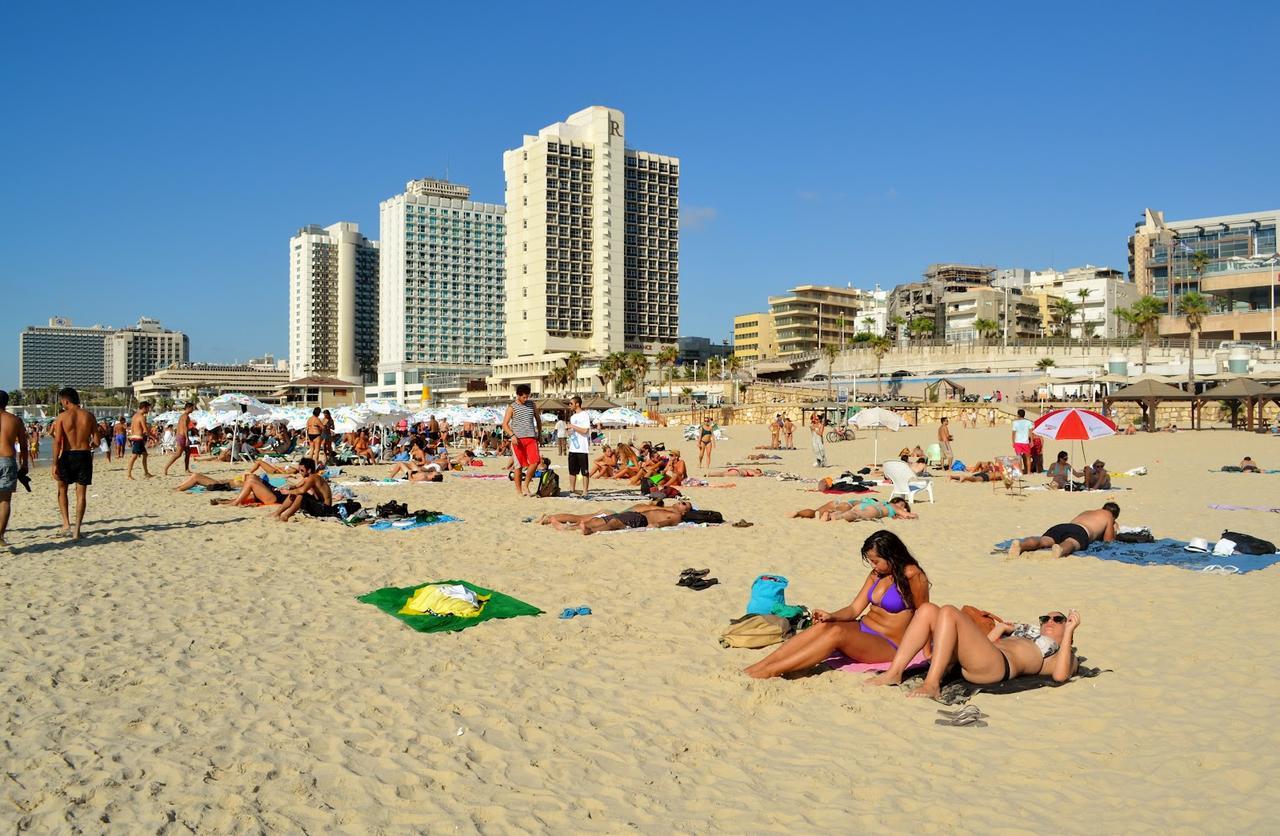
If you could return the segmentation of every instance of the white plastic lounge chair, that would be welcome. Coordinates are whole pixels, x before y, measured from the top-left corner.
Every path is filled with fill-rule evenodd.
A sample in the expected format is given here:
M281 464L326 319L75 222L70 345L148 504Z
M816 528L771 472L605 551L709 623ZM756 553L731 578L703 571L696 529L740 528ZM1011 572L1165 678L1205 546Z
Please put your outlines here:
M910 502L915 502L917 494L926 493L930 502L934 502L931 479L918 479L907 464L897 459L885 462L882 467L883 472L893 485L889 500L897 496L902 496Z
M941 445L936 442L929 445L925 450L926 464L932 468L941 468L944 462Z

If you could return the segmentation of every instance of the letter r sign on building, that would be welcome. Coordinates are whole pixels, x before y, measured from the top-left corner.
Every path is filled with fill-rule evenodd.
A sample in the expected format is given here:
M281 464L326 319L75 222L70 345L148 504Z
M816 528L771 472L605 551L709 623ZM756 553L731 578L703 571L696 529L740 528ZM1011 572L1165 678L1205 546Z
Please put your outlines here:
M622 132L620 122L610 119L609 122L609 130L611 136L615 136L622 137Z

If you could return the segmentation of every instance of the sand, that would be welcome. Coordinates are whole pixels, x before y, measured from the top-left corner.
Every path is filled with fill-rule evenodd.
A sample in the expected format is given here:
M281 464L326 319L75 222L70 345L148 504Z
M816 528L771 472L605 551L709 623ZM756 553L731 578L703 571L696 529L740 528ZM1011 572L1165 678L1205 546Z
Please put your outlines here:
M1280 541L1280 515L1210 510L1208 503L1280 504L1280 477L1206 473L1250 453L1264 466L1280 465L1280 442L1244 433L1210 432L1103 439L1087 449L1117 470L1145 464L1151 471L1114 494L1008 496L985 485L936 483L936 505L919 505L920 520L891 522L929 572L934 602L972 603L1021 621L1071 606L1083 613L1076 644L1089 663L1115 671L1060 687L973 699L991 717L988 729L937 728L934 703L860 685L863 676L830 672L788 680L752 681L739 672L765 651L722 650L715 637L744 608L751 579L766 570L790 577L789 601L832 610L849 602L865 574L857 547L877 526L784 519L784 512L820 503L808 485L739 477L733 489L691 489L695 502L756 525L580 537L520 522L527 514L600 506L571 499L521 500L506 482L470 480L362 492L375 503L392 497L459 516L466 522L404 532L353 530L325 521L270 522L262 510L210 508L206 497L174 494L174 478L131 483L100 459L83 543L53 539L57 515L48 475L16 499L10 539L21 551L0 558L4 635L0 669L6 711L0 821L39 832L566 832L976 831L1265 831L1279 812L1280 735L1273 720L1280 678L1273 661L1280 568L1229 577L1084 559L991 555L994 541L1040 530L1111 497L1123 507L1122 523L1149 523L1159 536L1212 538L1228 526ZM548 615L486 623L460 634L420 635L354 598L376 587L461 577L535 603ZM1005 452L1008 429L957 430L956 453L966 461ZM735 427L715 458L739 460L766 436L762 429ZM835 466L862 465L872 454L865 439L829 445ZM680 569L709 567L721 584L701 593L674 586ZM931 440L932 427L881 436L881 454ZM815 476L807 450L784 453L783 469ZM595 615L559 621L559 610L584 603ZM674 430L638 433L673 444Z

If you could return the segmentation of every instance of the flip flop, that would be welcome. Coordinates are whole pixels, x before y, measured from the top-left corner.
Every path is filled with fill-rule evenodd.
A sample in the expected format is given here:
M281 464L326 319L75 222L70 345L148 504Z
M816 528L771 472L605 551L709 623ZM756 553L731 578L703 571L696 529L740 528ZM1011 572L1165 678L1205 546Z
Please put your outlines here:
M940 726L957 727L967 727L986 728L989 724L975 715L967 715L967 716L955 718L940 718L935 720L935 724Z
M577 608L565 608L560 615L559 618L564 619L571 619L578 615L578 611Z
M708 569L704 569L698 570L690 568L687 568L681 572L681 576L689 576L704 577L709 574L710 570Z
M732 527L744 528L753 526L753 523L745 520L746 519L740 519L740 520L732 524Z
M592 611L590 607L584 605L577 608L576 611L576 615L583 616L587 616L592 614Z
M698 591L704 590L719 583L718 578L691 578L689 583L683 584L689 588Z
M972 716L978 719L985 719L989 717L976 706L970 705L955 711L939 709L937 713L943 717L951 719L959 719Z

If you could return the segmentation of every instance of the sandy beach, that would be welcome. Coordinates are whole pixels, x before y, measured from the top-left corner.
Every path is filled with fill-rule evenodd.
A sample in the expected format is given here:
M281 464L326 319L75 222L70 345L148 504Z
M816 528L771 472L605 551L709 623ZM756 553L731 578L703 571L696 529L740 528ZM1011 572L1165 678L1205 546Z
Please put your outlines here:
M769 571L789 577L788 602L833 609L849 603L865 575L858 546L878 526L785 519L784 513L826 500L811 485L766 478L713 480L733 488L690 488L694 503L755 524L581 537L520 521L541 512L624 507L570 499L520 500L506 481L449 478L444 484L363 489L366 505L393 499L459 516L463 522L404 532L380 532L310 519L276 524L262 510L210 507L207 496L175 494L176 478L126 483L121 465L98 459L83 543L60 540L53 488L43 470L32 494L16 494L10 539L20 551L2 558L4 750L0 821L35 832L708 832L882 831L1259 832L1273 828L1280 804L1271 786L1280 775L1280 734L1273 720L1280 675L1273 663L1280 567L1234 577L1081 558L991 554L996 541L1033 533L1112 498L1122 506L1121 524L1149 524L1157 536L1215 538L1227 527L1280 541L1280 515L1212 510L1208 504L1278 505L1280 476L1208 473L1251 454L1263 467L1280 467L1280 441L1243 433L1211 431L1107 438L1087 445L1113 472L1146 465L1149 476L1116 480L1116 493L1009 495L988 485L935 482L936 504L919 504L920 520L890 522L930 574L933 602L977 605L1019 622L1072 606L1083 614L1076 647L1103 675L1017 694L980 694L972 701L991 717L986 729L935 727L937 703L860 685L865 676L831 671L787 680L752 681L739 671L766 652L722 649L715 639L728 620L742 614L753 577ZM371 589L462 578L536 604L546 615L488 622L457 634L418 634L355 598ZM831 469L815 471L807 449L782 453L779 469L813 477L871 461L872 440L830 444ZM1009 430L956 428L955 453L967 462L1007 452ZM715 462L740 461L768 436L760 427L730 427ZM881 435L880 458L933 437L934 427ZM683 567L710 568L721 584L700 592L674 585ZM637 436L697 454L675 430L639 431ZM595 614L561 621L561 609L589 605ZM199 463L214 476L235 470Z

